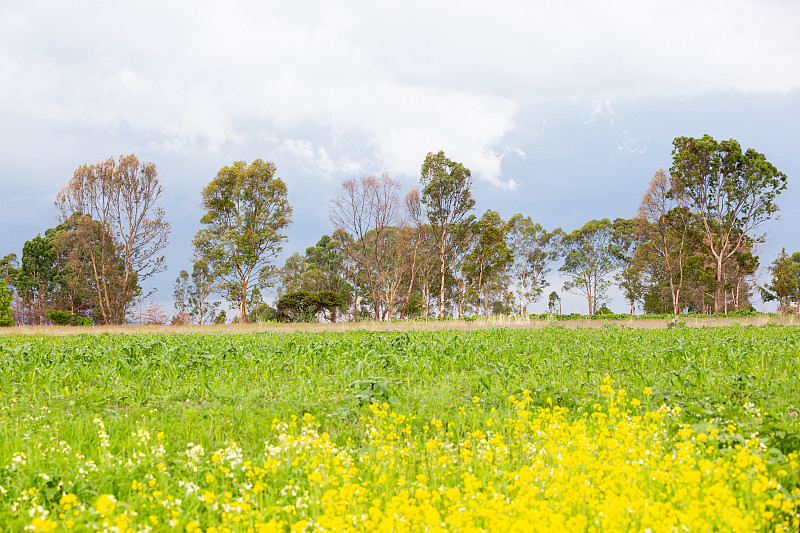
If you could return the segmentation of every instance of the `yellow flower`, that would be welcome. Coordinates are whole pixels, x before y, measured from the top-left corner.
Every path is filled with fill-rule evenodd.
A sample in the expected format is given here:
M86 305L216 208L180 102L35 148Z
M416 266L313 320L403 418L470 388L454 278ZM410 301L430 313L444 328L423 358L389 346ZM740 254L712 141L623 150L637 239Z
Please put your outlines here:
M95 509L103 516L113 513L117 502L113 495L104 494L104 495L99 496L95 504Z

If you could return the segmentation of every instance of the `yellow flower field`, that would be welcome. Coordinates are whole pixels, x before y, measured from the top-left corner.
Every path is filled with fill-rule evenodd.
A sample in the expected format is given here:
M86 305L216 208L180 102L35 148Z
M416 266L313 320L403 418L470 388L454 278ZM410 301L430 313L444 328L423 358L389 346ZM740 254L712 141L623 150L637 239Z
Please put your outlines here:
M471 430L457 430L444 419L419 420L393 410L388 404L374 405L358 421L361 437L337 446L313 416L272 421L272 436L260 453L247 454L234 442L215 451L196 444L173 450L166 427L162 431L139 428L134 445L117 450L101 419L95 421L102 453L99 463L88 461L80 470L124 480L113 493L95 493L78 478L71 486L84 487L76 494L64 487L48 500L41 487L57 472L41 472L14 503L16 511L27 518L27 531L184 531L188 533L339 531L581 532L636 531L661 532L698 531L797 531L800 524L800 490L788 491L784 486L796 486L799 473L796 453L779 464L771 464L757 434L741 440L734 427L709 427L704 433L678 423L677 408L647 408L649 389L633 399L606 377L603 402L594 405L592 412L574 416L561 406L533 407L528 393L508 398L512 415L500 416L477 397L458 414L471 423ZM55 471L66 461L78 461L67 442L57 442L44 453ZM27 458L19 453L5 470L24 469Z

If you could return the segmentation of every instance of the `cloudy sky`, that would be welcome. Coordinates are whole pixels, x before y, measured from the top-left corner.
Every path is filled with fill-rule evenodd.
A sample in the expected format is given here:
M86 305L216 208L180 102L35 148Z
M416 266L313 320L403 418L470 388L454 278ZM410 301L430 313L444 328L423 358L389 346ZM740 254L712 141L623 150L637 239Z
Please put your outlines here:
M762 153L789 177L789 188L780 198L781 218L762 227L769 235L760 255L763 266L772 261L782 248L800 252L800 153L800 3L793 0L548 1L442 2L395 1L215 2L190 1L118 3L3 0L0 8L0 255L21 251L23 242L57 223L53 200L79 165L131 153L156 164L164 190L163 205L173 226L165 272L150 281L161 301L170 302L172 285L180 269L190 267L191 239L200 226L200 192L222 166L258 158L273 161L287 184L295 215L284 254L303 250L331 229L327 211L343 180L384 171L414 187L426 152L441 150L473 171L478 214L491 207L506 218L519 211L550 228L575 229L591 218L632 217L650 178L659 167L670 168L672 139L678 136L732 138ZM582 312L585 302L570 298L565 311ZM625 303L616 296L610 308L624 311ZM552 287L562 292L556 275Z

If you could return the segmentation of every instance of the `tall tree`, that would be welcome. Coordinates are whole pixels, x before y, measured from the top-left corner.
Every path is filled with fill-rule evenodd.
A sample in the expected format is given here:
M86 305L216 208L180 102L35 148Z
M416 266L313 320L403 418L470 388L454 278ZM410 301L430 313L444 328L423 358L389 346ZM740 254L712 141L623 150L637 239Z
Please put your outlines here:
M566 252L566 257L560 271L569 275L571 279L564 283L564 290L576 292L587 297L588 311L591 316L598 310L598 304L605 294L610 282L606 277L618 267L617 255L613 241L613 227L610 219L590 220L581 228L567 235L564 241Z
M752 235L753 231L772 216L778 209L775 199L786 187L787 177L752 148L743 153L738 142L732 139L718 142L707 134L701 139L680 136L673 141L673 164L669 172L676 178L674 186L677 194L685 195L691 201L692 207L698 211L709 249L714 261L716 280L714 305L716 312L724 312L726 305L724 275L725 263L745 246L747 237L756 242L763 240L764 235Z
M630 314L635 315L635 304L642 299L646 288L644 272L644 267L641 260L641 250L646 238L646 234L641 219L628 219L616 218L613 223L613 230L612 241L614 245L614 250L620 268L615 277L626 299L631 305Z
M659 169L655 174L642 198L636 217L642 221L641 227L646 234L645 254L652 250L651 256L658 259L662 262L668 283L673 314L679 314L681 310L681 298L690 259L696 252L701 243L701 235L697 230L697 216L689 210L690 199L675 186L676 178L671 176L663 169Z
M11 292L6 284L4 280L0 280L0 327L7 327L12 326L14 322L13 320L11 308L12 296Z
M19 266L18 261L17 253L10 253L0 259L0 277L8 286L12 287L15 285L15 281Z
M332 223L336 229L345 231L353 236L354 245L343 248L354 262L359 265L365 277L371 297L375 320L380 320L382 281L385 275L385 258L386 232L392 227L398 224L400 215L400 205L399 192L402 184L385 174L379 177L372 176L347 180L342 185L342 192L332 203L329 215Z
M307 267L306 276L309 280L315 292L330 291L338 295L339 306L332 308L322 308L328 310L331 322L336 322L340 313L346 313L353 298L353 286L347 281L348 275L344 251L345 243L340 240L340 234L334 234L333 237L324 234L315 246L306 248L306 257Z
M293 252L286 260L283 267L280 270L280 277L279 296L285 293L293 292L303 290L307 291L311 289L306 274L308 269L305 257L297 252Z
M165 269L164 257L161 253L168 243L170 225L165 219L165 212L158 204L163 191L158 179L155 164L147 162L140 162L135 155L120 156L118 163L111 159L92 165L84 165L77 169L68 183L57 196L55 203L60 213L60 221L65 222L77 212L99 223L99 227L85 221L75 244L80 247L92 263L99 300L104 303L100 308L102 321L109 323L121 323L135 297L126 293L151 276ZM122 281L118 287L124 293L116 299L127 304L121 313L114 313L111 304L112 296L107 284L103 284L102 279L114 260L114 254L122 257L124 268ZM118 252L109 256L104 253L109 250Z
M193 266L191 276L191 283L187 288L188 303L189 315L199 324L209 323L215 321L215 313L221 302L209 302L210 296L215 292L213 276L207 263L203 259L198 259L193 262Z
M446 296L445 289L446 266L448 257L458 243L457 237L466 235L467 232L457 230L474 206L475 202L471 192L472 180L470 170L461 164L448 159L442 150L437 153L428 153L421 168L421 183L423 187L421 201L432 231L438 254L440 290L439 317L444 316Z
M176 279L173 294L174 306L179 322L184 323L185 321L185 317L189 317L189 297L188 293L189 281L189 273L185 270L182 269Z
M224 166L203 190L201 204L206 212L200 220L204 227L197 233L193 241L196 256L207 262L230 302L239 306L241 322L247 321L246 305L251 291L268 286L276 272L273 262L287 237L282 233L291 222L292 209L288 201L286 184L277 176L275 164L257 159L248 166L244 161L235 162L233 166Z
M137 274L125 276L125 265L121 247L114 244L112 236L102 228L102 224L89 216L75 213L64 222L46 232L46 236L52 240L55 251L56 266L59 272L57 280L60 285L57 308L84 316L91 316L96 323L122 323L135 300L142 293ZM103 258L100 263L92 259Z
M509 244L514 254L511 270L519 301L519 310L520 314L526 314L530 303L536 301L542 293L543 289L549 285L544 278L551 271L551 265L563 254L562 245L565 235L561 228L557 228L551 232L546 231L539 223L534 223L530 217L524 217L520 214L515 214L509 221L509 230L508 234Z
M51 239L39 235L24 243L21 265L16 277L16 284L18 292L22 300L26 324L34 325L45 324L47 320L46 314L48 309L53 308L55 296L58 286L57 278L59 274L55 259L55 250Z
M772 278L771 282L762 291L762 297L764 301L778 300L778 313L791 313L797 309L791 306L800 300L800 252L796 252L790 256L783 247L781 253L768 268Z
M505 273L514 256L506 241L506 236L509 226L498 213L492 210L487 210L475 224L475 230L477 238L475 246L467 257L465 269L470 280L470 288L474 290L476 301L476 313L480 313L482 298L484 291L485 285ZM484 315L489 315L490 303L488 298L483 298Z
M471 268L467 261L469 257L473 252L478 241L477 222L475 215L468 215L455 229L453 236L454 245L448 259L448 273L453 277L452 292L454 299L454 311L457 318L463 317L471 288L470 281Z
M553 314L557 311L560 316L561 313L561 300L559 296L556 291L552 291L548 298L548 312Z

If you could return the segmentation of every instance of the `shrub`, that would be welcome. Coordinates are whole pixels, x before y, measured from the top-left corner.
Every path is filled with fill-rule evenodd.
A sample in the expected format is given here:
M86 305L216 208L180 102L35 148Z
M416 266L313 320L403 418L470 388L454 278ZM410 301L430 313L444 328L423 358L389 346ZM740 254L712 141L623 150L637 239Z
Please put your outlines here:
M71 312L62 310L51 310L53 309L47 311L46 316L54 325L71 326L77 326L92 325L92 321L91 318L83 317Z
M13 325L13 319L10 308L12 299L11 293L4 282L0 282L0 327L8 327Z

